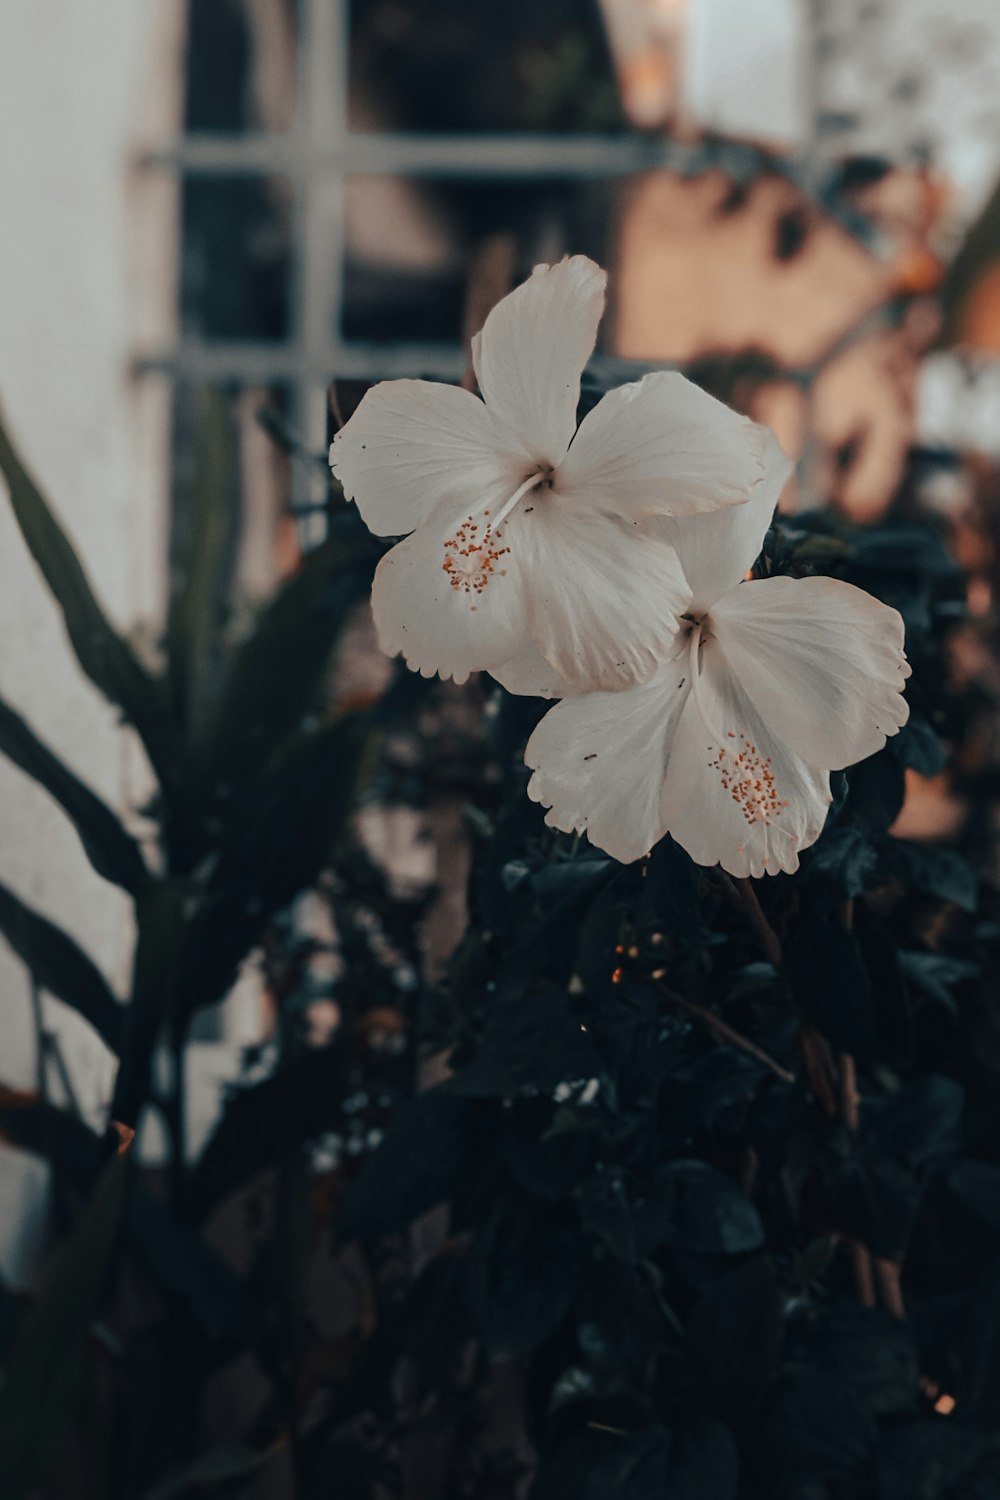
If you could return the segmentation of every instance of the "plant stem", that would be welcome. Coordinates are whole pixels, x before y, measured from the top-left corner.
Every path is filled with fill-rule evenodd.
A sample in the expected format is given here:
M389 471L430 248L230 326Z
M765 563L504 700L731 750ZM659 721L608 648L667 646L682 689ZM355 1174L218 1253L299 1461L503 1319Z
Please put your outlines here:
M859 1123L859 1112L860 1098L857 1085L857 1077L855 1059L850 1053L841 1053L839 1058L840 1072L840 1095L841 1117L845 1125L852 1133L857 1131Z
M865 1308L872 1309L876 1306L876 1294L873 1276L873 1265L871 1253L865 1245L854 1239L847 1239L846 1243L852 1266L858 1298Z
M761 948L768 960L777 967L782 963L782 947L780 939L762 909L751 879L747 878L734 878L722 872L723 885L755 933Z
M906 1312L900 1281L900 1268L897 1262L886 1258L875 1258L874 1263L875 1276L882 1299L889 1312L900 1321L905 1320Z
M79 1119L83 1119L83 1112L73 1084L72 1079L56 1034L46 1032L44 1040L46 1057L51 1057L71 1111Z
M36 1084L39 1097L43 1103L47 1102L46 1075L46 1035L40 987L31 974L29 982L35 1038L36 1056Z
M662 984L661 991L667 1000L700 1019L720 1037L759 1061L784 1082L794 1084L797 1076L781 1065L768 1053L712 1012L678 994Z
M853 1134L858 1131L860 1098L858 1090L856 1064L853 1056L845 1051L839 1058L840 1096L840 1114L845 1127ZM863 1306L872 1308L877 1304L871 1252L862 1242L850 1238L847 1242L858 1296Z
M835 1084L832 1057L829 1046L822 1034L808 1021L800 1019L799 1032L799 1045L810 1090L828 1116L834 1119L838 1113L838 1102Z

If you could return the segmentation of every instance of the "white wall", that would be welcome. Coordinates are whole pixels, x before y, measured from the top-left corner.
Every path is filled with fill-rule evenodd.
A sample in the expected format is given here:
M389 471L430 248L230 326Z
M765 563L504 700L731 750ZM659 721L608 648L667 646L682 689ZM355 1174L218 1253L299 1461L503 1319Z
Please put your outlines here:
M171 332L176 242L175 186L139 173L132 162L139 141L177 130L183 7L179 0L3 0L0 19L0 397L16 441L61 516L112 619L123 631L161 618L164 603L166 393L131 377L129 367L139 340ZM74 664L61 624L0 492L0 691L110 804L128 814L147 784L139 750ZM66 819L32 783L0 757L0 879L82 942L120 993L126 981L131 938L129 901L92 872ZM23 967L0 940L0 1082L33 1087L36 1071L28 990ZM110 1058L81 1021L49 997L45 1014L66 1036L76 1082L91 1112L99 1112L110 1081Z

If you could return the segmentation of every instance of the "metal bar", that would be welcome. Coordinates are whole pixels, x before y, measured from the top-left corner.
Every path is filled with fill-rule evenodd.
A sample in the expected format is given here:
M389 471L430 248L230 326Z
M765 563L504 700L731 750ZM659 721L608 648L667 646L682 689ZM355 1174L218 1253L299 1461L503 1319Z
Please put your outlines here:
M291 416L293 429L311 451L322 451L325 444L327 416L327 381L323 357L331 342L339 339L345 238L341 144L347 135L348 65L347 0L303 0L299 56L299 92L293 148L303 164L297 176L295 245L297 253L293 290L293 338L297 356ZM299 467L293 485L293 503L301 509L300 538L305 548L323 539L323 517L309 514L307 507L321 498L322 477Z
M303 154L296 132L232 134L194 133L163 145L143 151L137 159L140 167L172 171L189 175L248 175L278 173L296 174L301 166Z
M872 221L837 193L837 164L820 162L805 152L775 156L750 143L714 138L692 143L633 135L564 137L524 134L443 136L346 133L340 140L305 141L294 136L192 136L143 157L148 165L193 174L278 172L318 180L325 174L340 179L352 174L397 175L426 179L585 180L626 176L661 168L691 177L715 168L744 183L765 172L784 176L822 205L826 212L860 243L879 254L884 248Z
M457 346L432 344L389 345L357 343L313 345L305 356L297 343L236 342L202 343L186 340L174 349L151 351L135 359L136 373L160 373L176 379L190 379L207 383L231 381L248 384L292 384L301 379L325 388L333 378L360 379L393 378L434 375L444 379L459 379L464 368L464 355Z
M427 135L347 133L303 140L297 132L254 135L192 135L142 155L142 165L195 174L230 174L326 172L341 174L390 174L437 177L478 175L526 178L552 176L584 177L627 174L677 158L677 147L669 142L635 136L453 135Z
M140 374L162 374L174 379L206 383L269 384L286 385L294 383L302 373L301 353L294 344L239 342L202 344L187 340L172 350L153 351L136 359L134 369ZM465 371L465 355L461 347L445 344L419 343L400 345L355 342L332 344L311 352L305 374L309 382L326 388L333 379L371 380L426 377L457 381ZM594 355L588 363L589 371L623 383L651 370L675 368L669 361L633 361L607 355Z
M554 176L583 177L625 175L659 166L684 171L723 166L739 177L767 168L794 174L804 166L795 153L777 158L748 143L714 139L692 143L635 135L550 135L521 133L442 135L345 132L340 137L311 133L307 141L297 132L265 134L193 134L142 154L141 165L193 174L320 171L441 177L475 175L527 178Z

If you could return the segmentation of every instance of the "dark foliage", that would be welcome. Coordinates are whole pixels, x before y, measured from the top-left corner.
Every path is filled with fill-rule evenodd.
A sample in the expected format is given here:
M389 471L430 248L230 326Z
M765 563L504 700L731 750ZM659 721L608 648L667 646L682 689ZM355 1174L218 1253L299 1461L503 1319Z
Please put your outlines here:
M30 1307L0 1292L0 1468L11 1496L61 1495L60 1452L94 1477L87 1492L112 1497L250 1494L260 1473L299 1497L587 1500L989 1500L1000 1495L1000 1046L993 1011L999 924L980 823L996 772L969 752L992 709L978 687L954 687L944 661L964 591L939 526L912 514L860 533L817 513L771 532L758 571L829 574L862 585L903 612L911 661L911 724L878 755L836 777L829 823L798 874L749 885L697 867L669 838L630 868L548 828L526 794L520 747L543 708L484 682L459 692L396 672L382 698L350 713L327 709L329 662L378 554L349 509L233 652L213 604L211 441L192 521L202 555L172 609L166 677L154 677L107 624L51 513L8 448L3 451L23 529L60 603L84 668L143 735L160 776L160 862L153 871L111 813L5 708L1 744L64 807L97 869L135 896L138 936L131 1001L121 1008L84 952L9 894L0 901L0 924L38 983L78 1009L121 1057L113 1120L105 1138L30 1095L0 1094L5 1133L53 1161L63 1236ZM427 976L420 935L434 892L402 892L359 846L348 817L358 803L465 806L473 860L468 931L442 975ZM197 1161L182 1162L182 1066L165 1092L152 1060L165 1045L179 1064L193 1016L225 995L243 958L260 950L279 1021L270 1055L254 1059ZM907 781L946 768L972 813L959 843L947 848L894 833ZM151 1098L174 1133L178 1159L168 1184L137 1171L119 1147ZM209 1421L209 1394L238 1367L254 1381L254 1411L236 1432ZM330 919L332 970L288 919L290 902L310 887ZM318 1045L307 1030L314 1001L335 1001L338 1024ZM86 1422L85 1386L98 1380L101 1422ZM237 1255L222 1231L227 1217L243 1218Z

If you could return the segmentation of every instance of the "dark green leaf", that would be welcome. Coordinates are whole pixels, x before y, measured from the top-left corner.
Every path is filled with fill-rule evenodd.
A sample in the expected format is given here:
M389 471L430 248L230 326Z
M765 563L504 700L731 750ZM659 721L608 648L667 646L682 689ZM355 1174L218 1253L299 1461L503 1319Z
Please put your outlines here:
M78 1193L88 1192L109 1152L108 1142L69 1112L39 1099L37 1095L20 1093L0 1085L0 1121L5 1139L47 1160L52 1166L55 1179L62 1185L69 1185Z
M699 869L685 852L668 834L654 848L646 865L636 912L638 920L649 931L668 931L691 943L697 942L701 924L701 915L698 896Z
M682 1413L671 1428L653 1427L640 1431L619 1431L596 1424L581 1430L544 1459L530 1494L531 1500L736 1500L739 1478L739 1459L736 1443L730 1430L721 1423L699 1412Z
M873 1417L852 1390L810 1365L788 1366L754 1434L758 1462L770 1480L769 1494L796 1496L808 1486L849 1475L872 1451L878 1434Z
M614 1168L597 1175L580 1195L581 1214L586 1225L601 1236L623 1260L640 1262L660 1245L696 1254L739 1254L760 1248L763 1242L763 1229L755 1207L727 1175L699 1160L680 1160L661 1165L647 1180L634 1177Z
M175 713L191 740L198 739L218 663L220 630L225 596L225 566L230 527L226 493L235 480L235 457L232 448L227 400L220 390L208 388L199 393L196 427L196 463L190 504L186 512L187 542L179 586L172 597L168 625L168 682Z
M6 1364L14 1344L20 1319L20 1310L14 1298L0 1277L0 1370Z
M690 1066L670 1073L671 1118L676 1128L689 1132L721 1129L738 1131L745 1127L748 1108L770 1075L768 1068L743 1051L724 1044L700 1055Z
M972 866L956 851L930 845L886 837L879 844L884 865L901 879L918 890L944 901L951 902L968 911L975 911L978 899L978 882Z
M137 1183L133 1188L128 1206L127 1221L129 1233L141 1247L148 1265L163 1285L192 1310L211 1338L238 1344L247 1338L250 1330L250 1306L245 1287L230 1267L207 1242L179 1224L161 1199Z
M853 565L857 571L890 574L914 573L926 577L947 576L955 572L957 566L946 547L942 530L931 524L894 524L857 531L855 538Z
M965 959L948 954L914 951L901 951L900 964L905 977L928 998L952 1010L955 1006L953 991L956 986L969 982L980 975L980 965L971 959Z
M238 1189L295 1148L296 1143L319 1136L336 1128L343 1121L344 1069L339 1049L335 1046L310 1050L288 1062L258 1084L234 1089L196 1167L190 1187L189 1207L196 1217L203 1218L221 1197Z
M516 1359L529 1354L558 1326L573 1302L589 1263L587 1248L577 1228L547 1221L535 1202L501 1198L471 1255L472 1293L477 1321L488 1352Z
M186 1013L220 999L232 984L242 961L258 941L266 924L314 880L330 856L355 803L355 791L366 740L364 716L346 715L303 737L289 749L272 771L245 794L233 817L202 906L192 922L183 951L177 992Z
M125 642L110 625L96 599L84 571L61 526L24 467L0 419L0 467L9 482L11 503L21 532L61 611L72 647L85 674L136 728L165 790L175 787L178 771L178 749L176 732L169 718L159 684L143 668Z
M996 1234L1000 1234L1000 1164L969 1158L961 1158L951 1164L946 1175L947 1184L956 1197Z
M529 1500L668 1500L667 1480L670 1434L664 1427L636 1433L585 1429L542 1461Z
M488 1014L484 1036L472 1061L459 1069L446 1085L449 1091L477 1097L503 1097L524 1091L549 1093L563 1081L596 1077L602 1070L601 1058L564 989L551 985L537 985L527 992L515 992L511 997L496 997Z
M510 1209L510 1200L501 1200L472 1256L471 1270L475 1312L486 1349L492 1354L518 1360L538 1347L564 1319L578 1291L588 1264L588 1254L577 1230L546 1223L533 1208Z
M665 1500L736 1500L739 1487L740 1464L738 1447L732 1431L721 1422L704 1413L696 1411L682 1416L672 1426Z
M266 1465L286 1445L286 1439L282 1437L263 1450L253 1449L242 1443L223 1443L207 1451L147 1492L143 1500L176 1500L195 1491L201 1492L207 1486L215 1487L234 1480L247 1480Z
M0 1472L8 1500L21 1500L31 1494L60 1454L83 1381L90 1321L95 1313L118 1238L125 1204L126 1157L116 1155L105 1165L69 1236L56 1249L44 1270L35 1303L22 1322L0 1389Z
M28 907L6 887L0 885L0 929L29 970L37 984L79 1012L94 1028L112 1051L120 1054L123 1020L125 1011L92 961L66 933L40 914Z
M927 719L918 714L912 714L906 725L888 742L888 746L899 759L903 765L926 777L937 775L945 766L947 758L945 746Z
M846 1298L823 1310L809 1329L808 1350L813 1362L840 1383L851 1389L876 1417L911 1410L918 1396L920 1369L917 1348L910 1329L882 1309L868 1309Z
M913 1010L911 994L903 973L895 938L881 926L866 921L855 925L854 930L874 995L878 1027L878 1056L896 1071L908 1071L912 1065L913 1041Z
M319 1445L314 1441L301 1447L311 1449L305 1469L303 1484L299 1500L343 1500L372 1500L373 1493L370 1472L376 1462L362 1439L353 1439L349 1437L331 1439L328 1435L322 1435Z
M150 1068L154 1048L163 1028L176 1014L178 955L185 923L186 893L182 883L164 880L150 884L137 898L136 911L138 932L133 964L131 996L125 1015L121 1065L116 1080L111 1116L133 1128L150 1093Z
M912 1080L875 1110L865 1122L866 1130L879 1152L914 1167L922 1167L953 1151L958 1141L965 1100L965 1090L956 1080L944 1075L928 1073Z
M863 1061L871 1061L875 1052L877 1031L871 988L855 935L839 924L829 921L801 922L793 937L785 946L784 971L797 1005L837 1049L848 1052Z
M849 789L843 817L869 835L882 834L894 822L902 807L905 793L905 781L903 769L898 760L889 750L885 749L852 768L849 773Z
M877 851L870 837L859 828L837 826L824 833L817 845L812 849L804 852L802 863L810 881L827 885L841 898L853 898L863 893L874 881L877 865Z
M481 1162L486 1140L485 1117L477 1103L435 1089L403 1102L392 1115L383 1140L366 1162L348 1193L335 1226L335 1238L339 1244L354 1239L367 1243L403 1228L428 1209L451 1198L463 1174Z
M139 847L123 828L114 813L43 744L20 715L0 699L0 750L47 791L68 815L95 870L106 879L134 894L149 878Z
M591 1135L586 1129L558 1128L559 1122L569 1125L574 1116L573 1107L565 1103L559 1110L548 1098L521 1099L515 1108L505 1109L503 1142L506 1160L515 1179L534 1196L554 1201L570 1195L592 1170L593 1143ZM575 1118L587 1119L588 1106L582 1106Z
M210 803L224 793L223 811L237 802L243 789L262 774L276 750L291 736L299 733L316 706L336 644L354 606L368 593L374 557L358 556L355 546L337 531L307 556L298 572L286 583L262 613L252 634L237 652L225 680L217 706L206 729L205 763L201 773L202 796Z
M827 1185L829 1223L865 1245L877 1256L899 1259L905 1251L924 1195L925 1185L923 1176L911 1168L889 1158L872 1153L863 1160L851 1159L840 1171L832 1173Z
M687 1336L697 1370L722 1414L737 1422L752 1420L779 1368L784 1332L781 1298L771 1262L762 1254L712 1280L687 1323Z
M943 1500L954 1484L975 1462L981 1449L981 1442L975 1433L945 1420L933 1418L913 1421L889 1430L882 1438L876 1458L878 1500Z

